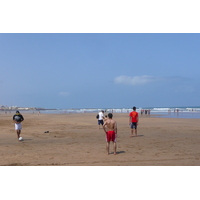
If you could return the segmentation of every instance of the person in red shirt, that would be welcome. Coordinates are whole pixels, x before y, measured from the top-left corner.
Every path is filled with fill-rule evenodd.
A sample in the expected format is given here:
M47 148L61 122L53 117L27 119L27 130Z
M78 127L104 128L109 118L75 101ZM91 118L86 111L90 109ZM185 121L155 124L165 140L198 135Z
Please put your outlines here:
M139 119L138 112L136 112L136 107L133 107L133 111L129 113L129 123L131 130L131 137L136 137L137 135L137 127Z

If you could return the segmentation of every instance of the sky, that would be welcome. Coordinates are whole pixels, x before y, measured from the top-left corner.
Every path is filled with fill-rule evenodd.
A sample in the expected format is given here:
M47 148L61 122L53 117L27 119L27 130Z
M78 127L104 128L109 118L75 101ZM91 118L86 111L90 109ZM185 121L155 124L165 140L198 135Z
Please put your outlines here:
M199 91L200 81L200 57L200 29L197 25L199 17L199 7L196 0L191 0L189 4L185 1L171 0L162 3L156 0L149 1L145 0L135 1L124 0L123 4L119 1L84 1L76 0L72 2L67 2L60 0L55 1L38 0L24 4L23 0L15 1L6 1L1 3L0 22L0 105L28 107L36 107L65 109L70 108L115 108L152 107L200 106L200 96Z
M0 105L31 107L56 108L130 108L134 106L141 107L199 106L200 98L199 88L200 84L200 34L190 33L0 33L0 92L1 94Z

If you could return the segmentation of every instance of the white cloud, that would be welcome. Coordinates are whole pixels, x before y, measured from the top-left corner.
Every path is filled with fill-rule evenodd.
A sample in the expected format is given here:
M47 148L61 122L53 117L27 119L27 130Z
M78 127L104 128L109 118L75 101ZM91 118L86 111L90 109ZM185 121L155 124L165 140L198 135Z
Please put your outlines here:
M123 75L121 76L119 76L114 79L114 81L116 84L133 85L131 86L140 85L144 85L153 82L171 82L178 83L178 82L182 84L184 82L190 80L189 78L177 76L161 77L149 76L145 75L141 76L136 76L132 77Z
M70 93L68 92L59 92L60 97L61 96L65 96L66 97L70 95Z
M150 76L145 76L147 75L141 76L136 76L132 77L128 76L121 75L123 76L119 76L114 79L114 82L118 84L133 85L133 86L138 85L143 85L148 83L153 82L160 80L161 79L156 77Z

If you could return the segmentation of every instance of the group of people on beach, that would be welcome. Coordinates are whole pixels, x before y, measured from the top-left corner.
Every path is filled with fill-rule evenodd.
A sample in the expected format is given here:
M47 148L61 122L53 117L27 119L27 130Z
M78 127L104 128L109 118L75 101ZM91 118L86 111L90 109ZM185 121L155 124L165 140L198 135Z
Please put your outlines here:
M113 119L113 115L112 113L108 113L110 114L104 116L104 112L103 110L99 112L97 116L98 120L98 125L100 130L100 128L101 124L106 135L106 147L107 153L109 156L110 143L112 140L114 147L114 155L118 154L117 153L116 151L117 147L116 143L117 133L117 122ZM139 116L137 111L136 113L136 108L134 105L133 110L133 111L129 113L129 124L131 129L131 133L130 137L137 137L137 128L139 120Z
M146 115L150 115L150 109L146 110L145 108L145 110L143 109L142 108L140 113L141 113L142 116L144 112L145 114Z
M106 146L107 154L109 154L110 144L111 140L113 142L114 148L114 155L118 154L117 153L116 151L117 147L116 143L117 133L117 122L113 119L113 115L112 113L108 113L110 114L104 116L104 111L102 110L103 111L99 112L97 116L98 120L99 130L100 128L101 124L106 135ZM137 129L139 118L138 112L136 112L136 107L133 107L133 111L129 113L129 124L131 129L131 133L130 137L137 137ZM13 117L13 120L15 124L15 128L17 135L17 136L20 141L24 139L20 136L22 128L22 121L24 121L24 117L22 115L19 111L16 111L16 113Z

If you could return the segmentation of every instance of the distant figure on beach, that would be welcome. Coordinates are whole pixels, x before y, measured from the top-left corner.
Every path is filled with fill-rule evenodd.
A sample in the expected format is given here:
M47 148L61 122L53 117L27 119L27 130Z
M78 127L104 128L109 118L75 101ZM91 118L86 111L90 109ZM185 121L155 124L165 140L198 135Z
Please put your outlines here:
M99 128L100 130L100 125L102 125L102 127L104 123L103 119L104 121L104 112L105 111L101 110L98 115L99 115L98 122Z
M112 141L114 145L114 155L118 154L116 152L117 145L116 147L117 128L117 123L116 121L112 119L113 115L114 114L110 113L108 114L108 118L103 125L103 128L106 134L106 143L107 141L106 146L107 153L109 156L110 141Z
M130 111L129 118L129 123L131 130L131 137L137 136L137 129L139 118L138 112L136 112L136 107L133 107L133 111L131 113Z
M18 140L20 138L21 130L22 130L22 126L21 122L24 121L24 118L19 111L16 111L16 113L13 117L13 121L15 122L15 131L16 129Z

